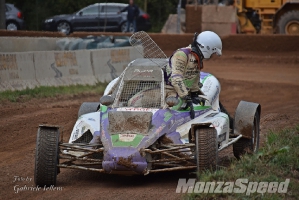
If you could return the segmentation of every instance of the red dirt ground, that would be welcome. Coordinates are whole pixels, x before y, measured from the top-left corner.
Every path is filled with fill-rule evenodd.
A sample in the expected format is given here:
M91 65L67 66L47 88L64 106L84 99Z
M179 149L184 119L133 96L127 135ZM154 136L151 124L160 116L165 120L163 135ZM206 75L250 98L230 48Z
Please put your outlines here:
M7 102L0 103L0 147L1 168L0 175L0 199L128 199L182 199L182 194L175 194L178 179L192 177L188 172L173 172L131 177L101 174L94 172L62 169L57 181L57 186L62 187L62 191L22 191L17 194L13 187L34 186L34 162L36 133L39 124L56 124L64 127L64 139L67 140L77 117L78 108L83 101L98 101L99 95L88 95L70 96L42 99L33 99L29 101L15 103ZM262 107L261 124L261 136L264 140L268 131L293 126L299 123L299 56L297 52L287 52L283 53L267 52L262 53L238 51L224 51L223 57L219 58L215 57L211 60L205 62L204 71L212 73L219 78L222 86L221 101L232 114L241 99L260 103ZM14 181L14 176L29 177L31 181ZM232 153L226 156L232 157Z

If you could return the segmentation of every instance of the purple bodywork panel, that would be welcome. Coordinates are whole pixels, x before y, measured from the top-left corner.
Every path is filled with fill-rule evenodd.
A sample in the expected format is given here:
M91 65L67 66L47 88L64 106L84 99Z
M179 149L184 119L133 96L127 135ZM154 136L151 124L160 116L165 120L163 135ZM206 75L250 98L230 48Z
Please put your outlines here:
M203 79L209 75L210 75L210 73L202 72L201 70L200 75L200 79Z
M180 134L176 131L177 127L191 120L189 112L181 112L173 110L167 109L160 109L153 115L152 120L152 125L148 133L142 140L137 147L113 147L111 137L108 131L109 122L108 119L108 111L116 109L109 109L101 114L101 130L100 137L104 147L104 157L102 165L104 170L108 173L113 173L113 171L132 171L138 174L144 174L147 169L147 163L146 158L140 155L140 148L147 148L164 135L175 143L181 145ZM195 111L195 118L211 110L211 108L204 109L206 110Z

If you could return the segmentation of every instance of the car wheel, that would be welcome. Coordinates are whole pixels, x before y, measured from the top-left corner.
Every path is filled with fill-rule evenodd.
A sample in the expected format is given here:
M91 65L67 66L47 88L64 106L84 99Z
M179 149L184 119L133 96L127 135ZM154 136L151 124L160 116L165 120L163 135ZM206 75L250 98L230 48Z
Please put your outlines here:
M238 159L240 159L242 155L243 155L246 153L255 153L258 151L259 147L260 128L260 119L259 114L257 111L255 114L252 128L251 139L243 138L239 139L238 141L233 144L233 150L234 156Z
M58 21L57 27L57 31L60 32L61 32L67 35L70 34L72 29L71 30L71 26L70 23L69 23L65 21L60 21L59 23Z
M124 22L121 26L121 32L125 33L127 30L127 22ZM133 33L134 31L134 29L133 24L130 24L129 32Z
M47 186L56 185L56 180L58 172L59 174L59 169L57 166L59 163L59 129L55 127L39 127L37 137L36 148L35 163L35 167L34 176L35 184L41 186Z
M7 30L14 31L18 30L18 25L14 22L8 22L6 28Z
M216 129L208 127L204 127L196 130L196 149L197 167L197 171L199 172L205 170L211 169L212 170L216 170L216 168L218 160L218 148L217 137L217 133Z

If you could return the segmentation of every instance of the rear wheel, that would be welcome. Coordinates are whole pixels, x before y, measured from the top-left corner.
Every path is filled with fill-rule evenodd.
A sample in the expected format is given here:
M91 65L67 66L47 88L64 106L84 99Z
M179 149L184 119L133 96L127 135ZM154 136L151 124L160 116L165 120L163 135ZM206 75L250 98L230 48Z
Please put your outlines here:
M209 169L216 170L216 168L218 160L218 149L217 136L217 132L214 128L204 127L205 128L200 128L196 130L196 146L197 168L197 172Z
M239 159L242 158L240 157L246 153L255 153L258 151L259 147L260 126L260 119L259 114L260 113L256 112L254 117L251 139L246 138L242 138L237 141L237 142L233 144L233 152L235 157Z
M56 185L56 180L58 172L59 174L59 169L57 166L59 163L59 129L55 127L39 127L37 137L36 148L35 163L35 167L34 176L35 184L41 186L47 186Z
M14 22L8 22L6 28L7 30L14 31L18 30L19 28L18 29L18 24Z
M70 22L69 24L67 21L60 21L59 23L58 21L57 27L57 31L61 32L67 35L71 33L72 29L71 28Z
M281 17L279 20L277 25L278 33L282 34L299 35L299 11L297 10L292 10L294 11L290 11L281 16Z

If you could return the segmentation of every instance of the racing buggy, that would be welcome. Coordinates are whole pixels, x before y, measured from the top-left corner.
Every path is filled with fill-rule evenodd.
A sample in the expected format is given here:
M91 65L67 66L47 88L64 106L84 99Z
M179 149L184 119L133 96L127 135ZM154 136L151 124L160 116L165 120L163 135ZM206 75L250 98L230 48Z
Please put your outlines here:
M35 185L55 185L57 176L61 168L88 170L111 174L132 175L136 174L145 175L152 173L180 170L191 170L200 171L208 169L217 170L218 153L233 144L233 154L239 159L246 152L257 152L259 145L260 120L261 106L256 103L241 101L237 107L231 127L229 115L219 106L220 83L212 74L200 72L201 93L200 97L205 99L205 104L187 104L181 98L166 97L164 78L164 69L168 61L165 55L145 32L137 32L130 39L131 43L143 54L144 58L136 59L129 64L120 76L109 83L99 102L86 102L81 105L78 114L78 119L74 127L68 142L64 142L58 126L40 125L38 129L35 162ZM159 51L162 56L156 56L150 55L151 51L148 46Z

